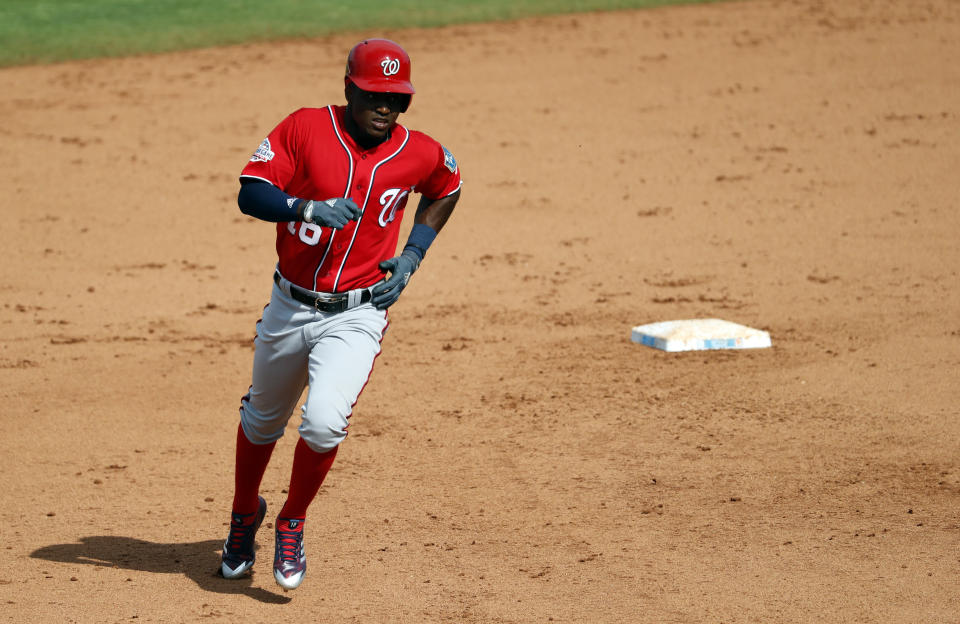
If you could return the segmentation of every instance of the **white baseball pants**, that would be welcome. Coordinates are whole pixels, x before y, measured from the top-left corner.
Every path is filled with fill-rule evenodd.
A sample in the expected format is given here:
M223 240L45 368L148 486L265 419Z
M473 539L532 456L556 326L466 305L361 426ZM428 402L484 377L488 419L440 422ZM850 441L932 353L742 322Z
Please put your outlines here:
M248 439L255 444L266 444L282 438L289 419L305 387L309 386L299 429L300 435L313 450L322 453L335 447L346 437L348 422L352 409L369 378L388 324L386 313L368 303L340 313L324 313L290 298L275 283L270 302L257 326L251 388L241 403L240 413L243 429Z

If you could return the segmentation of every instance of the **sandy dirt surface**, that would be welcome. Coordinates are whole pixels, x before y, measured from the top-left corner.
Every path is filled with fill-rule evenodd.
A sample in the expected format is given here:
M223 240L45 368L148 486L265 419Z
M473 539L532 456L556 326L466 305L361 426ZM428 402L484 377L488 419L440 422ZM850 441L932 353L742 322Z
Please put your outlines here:
M215 575L229 512L237 406L249 383L254 325L271 289L274 228L238 213L236 176L269 129L297 107L341 102L344 58L357 35L147 57L0 70L0 137L3 143L0 411L0 620L14 622L807 622L960 622L960 289L960 4L954 1L762 1L372 34L398 39L412 55L417 94L403 123L439 138L459 159L466 185L459 207L390 317L392 327L336 463L307 520L308 577L300 590L284 594L271 578L272 530L262 530L255 574L230 582ZM714 317L768 330L772 349L668 354L630 342L631 327L655 321ZM275 513L283 502L299 417L295 415L265 477L263 493Z

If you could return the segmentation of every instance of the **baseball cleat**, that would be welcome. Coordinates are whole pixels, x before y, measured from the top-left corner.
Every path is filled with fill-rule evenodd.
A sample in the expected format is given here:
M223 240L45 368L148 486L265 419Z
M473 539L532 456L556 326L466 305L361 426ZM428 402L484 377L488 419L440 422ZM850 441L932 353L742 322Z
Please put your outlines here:
M243 575L253 566L255 559L255 535L266 514L266 501L259 496L259 507L257 512L249 514L232 514L230 530L228 537L224 543L222 556L221 571L223 577L229 579L236 579ZM248 521L253 516L253 522Z
M274 571L275 580L283 589L288 590L296 589L302 582L306 568L306 561L303 546L303 519L278 518L275 525L275 548Z

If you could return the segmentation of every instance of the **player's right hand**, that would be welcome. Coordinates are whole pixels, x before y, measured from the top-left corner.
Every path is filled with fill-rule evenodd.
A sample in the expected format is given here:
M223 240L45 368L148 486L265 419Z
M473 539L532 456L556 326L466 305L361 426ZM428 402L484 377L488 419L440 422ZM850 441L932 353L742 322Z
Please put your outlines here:
M355 202L348 198L333 198L322 201L310 200L304 204L302 211L303 220L315 224L340 230L350 221L355 221L360 217L361 211Z

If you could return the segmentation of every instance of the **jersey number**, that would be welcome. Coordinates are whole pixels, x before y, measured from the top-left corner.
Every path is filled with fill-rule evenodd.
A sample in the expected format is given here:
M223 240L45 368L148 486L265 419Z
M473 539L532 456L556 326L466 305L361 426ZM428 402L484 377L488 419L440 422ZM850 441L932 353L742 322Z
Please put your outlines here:
M303 222L299 222L299 238L305 244L313 246L317 245L321 237L322 231L321 226L311 223ZM287 228L291 235L297 234L296 222L288 222Z
M392 188L384 192L379 199L379 203L383 207L378 219L379 225L384 228L395 219L397 210L409 193L408 189ZM298 235L300 240L307 245L316 246L320 240L322 233L321 227L313 223L299 222L299 231L297 227L297 222L288 222L287 229L291 235Z

